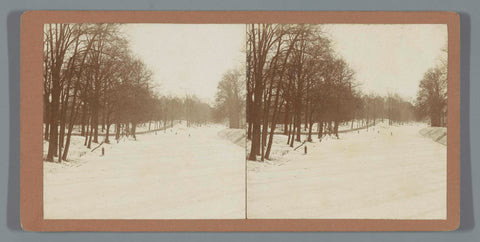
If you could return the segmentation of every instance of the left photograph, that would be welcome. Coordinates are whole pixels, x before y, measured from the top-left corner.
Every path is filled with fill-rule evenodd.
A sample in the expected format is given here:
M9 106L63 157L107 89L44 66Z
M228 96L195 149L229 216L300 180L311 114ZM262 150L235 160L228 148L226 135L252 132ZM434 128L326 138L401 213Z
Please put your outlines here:
M43 201L44 219L244 219L246 212L245 109L246 71L246 25L229 24L59 24L44 24L43 67Z

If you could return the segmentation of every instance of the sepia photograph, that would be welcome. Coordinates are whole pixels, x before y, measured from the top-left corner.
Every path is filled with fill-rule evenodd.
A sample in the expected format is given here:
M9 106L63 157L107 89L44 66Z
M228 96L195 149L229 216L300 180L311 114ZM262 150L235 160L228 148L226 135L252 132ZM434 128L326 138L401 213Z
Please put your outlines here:
M81 24L48 23L43 26L43 202L44 219L244 219L246 211L245 194L246 164L245 158L246 118L245 108L246 80L246 26L241 24Z
M410 219L447 220L447 105L448 37L447 24L250 24L247 27L247 77L246 106L247 138L247 219Z
M20 226L25 231L196 232L422 231L452 231L460 227L460 169L461 114L460 17L455 12L309 11L46 11L27 11L21 16L20 142Z
M43 35L43 208L45 219L352 219L445 220L447 216L447 112L448 37L446 24L99 24L52 24L44 24Z

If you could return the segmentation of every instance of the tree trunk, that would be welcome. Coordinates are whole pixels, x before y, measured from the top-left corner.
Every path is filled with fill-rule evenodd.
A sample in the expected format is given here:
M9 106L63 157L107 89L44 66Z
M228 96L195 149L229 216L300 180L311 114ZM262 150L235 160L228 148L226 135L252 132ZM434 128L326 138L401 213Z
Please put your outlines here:
M262 125L261 144L261 161L264 161L265 150L267 137L269 122L269 112L272 94L272 86L274 85L270 85L270 89L268 93L268 99L267 97L265 101L264 99L264 111L262 117Z
M71 112L72 113L71 117L69 121L69 125L68 130L67 137L63 154L62 159L66 161L68 155L71 137L76 120L77 115L78 115L80 104L75 108L76 98L77 89L75 89L74 96L72 103L72 107Z
M277 122L277 118L279 110L281 110L281 109L283 105L283 100L281 103L279 107L278 106L279 96L278 92L277 92L274 103L274 107L272 119L272 124L271 128L268 142L266 151L265 156L266 159L270 159L271 148L272 146L274 134Z
M116 132L115 135L115 139L118 141L120 138L120 123L118 120L115 125Z
M247 101L246 105L247 127L247 139L250 140L251 140L252 136L252 131L253 127L252 120L252 95L251 91L247 91ZM248 86L248 83L247 84Z
M65 127L66 125L66 117L68 105L69 93L68 93L70 89L70 81L68 81L65 96L62 100L60 112L60 128L59 141L59 145L58 143L59 148L64 148ZM59 157L62 157L60 153L59 151Z
M293 121L290 121L288 127L289 125L288 131L288 135L287 144L290 144L290 141L292 137L292 125Z
M309 121L310 120L308 116L309 114L309 106L307 103L304 115L304 131L307 131L308 127Z
M290 117L289 116L289 103L287 102L285 106L284 123L284 133L286 136L289 132L288 127L289 127L289 123L288 121Z
M299 100L300 96L297 96L296 106L295 111L295 121L296 137L295 141L301 142L301 105L301 101Z
M312 116L314 115L310 115L309 129L308 136L308 142L312 142L312 136L311 138L312 131L313 121Z
M430 114L431 122L431 126L434 127L440 127L441 125L441 113L437 111L435 111Z
M90 117L88 117L87 120L86 128L85 133L85 137L84 146L87 146L88 142L88 132L90 124Z
M50 124L49 120L50 116L50 105L47 94L44 96L45 114L43 122L45 125L44 139L48 141L49 137Z
M69 150L71 135L75 124L77 113L78 115L78 110L80 105L76 106L77 92L78 90L77 85L75 85L71 107L70 114L70 118L68 122L68 130L65 145L65 147L63 151L62 160L67 160L67 158Z
M89 148L90 150L93 136L93 124L90 122L91 123L90 126L88 137L89 137L87 147L88 148ZM92 119L91 117L90 119Z
M257 77L255 81L254 96L253 108L252 113L252 121L253 125L252 134L252 139L250 152L249 159L255 161L256 159L256 155L260 153L261 131L260 123L261 121L261 103L263 91L261 78Z
M335 120L334 123L334 131L333 129L334 134L338 139L339 137L338 133L339 121Z
M102 132L106 131L105 130L106 118L106 98L104 98L104 104L102 108L102 121L101 119L102 127ZM105 89L104 87L104 96L106 96Z
M291 131L292 135L290 139L290 147L293 147L294 145L295 136L295 132L297 127L295 124L297 121L296 122L296 117L294 117L292 123L291 127Z
M110 143L109 137L110 133L110 131L109 133L110 129L111 123L107 121L106 130L105 143L108 143L106 144Z
M318 137L319 139L322 138L323 134L323 121L319 121L321 122L318 122Z
M53 157L57 155L58 135L58 118L60 91L59 77L55 78L52 78L52 100L50 120L50 134L48 151L47 156L47 161L52 161L53 163Z
M240 127L239 120L239 110L234 110L230 113L229 118L229 127L233 129L238 129Z
M109 142L110 144L110 139L109 139L111 123L110 118L110 114L107 110L106 115L106 131L105 138L104 142L108 144Z
M93 118L92 126L93 128L93 141L94 143L98 143L98 128L99 124L98 109L98 103L96 100L95 102L97 105L96 105L92 108L93 110L93 114L92 112Z
M131 127L132 132L131 132L134 139L136 140L136 130L137 122L135 121L133 122L132 123L132 129Z
M81 106L83 106L82 113L82 122L81 126L82 124L81 131L81 136L85 136L86 135L86 131L85 129L86 123L87 109L87 105L85 103Z

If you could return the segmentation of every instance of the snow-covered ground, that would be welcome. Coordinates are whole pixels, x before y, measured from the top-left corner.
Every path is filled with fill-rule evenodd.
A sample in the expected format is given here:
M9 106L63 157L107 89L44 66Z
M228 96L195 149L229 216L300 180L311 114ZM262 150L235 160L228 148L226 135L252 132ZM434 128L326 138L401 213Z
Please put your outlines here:
M72 151L68 162L58 163L44 162L44 219L208 219L235 218L240 219L245 217L245 149L216 134L226 127L218 125L188 128L180 123L164 132L160 131L136 136L138 140L125 139L118 143L104 144L105 156L101 156L101 148L91 152L83 146L83 137L77 136L72 137Z
M420 134L426 137L428 137L435 141L440 143L444 145L447 145L447 128L445 127L425 127L420 130Z
M224 129L219 132L218 131L218 136L219 136L225 139L229 140L235 144L245 149L246 141L246 130L244 129L237 129L227 128L229 129Z
M386 121L368 129L341 134L339 139L327 137L320 142L316 139L311 143L306 143L308 153L304 155L304 148L302 147L294 151L286 145L286 136L276 134L271 161L262 162L249 161L247 175L247 218L315 218L388 219L446 219L446 147L418 133L426 124L413 124L401 126L389 126ZM296 142L295 146L301 144Z
M151 122L141 123L137 124L136 129L136 133L145 133L151 131L162 129L166 126L166 127L170 127L172 122L168 121L164 126L163 120L162 122L150 121ZM75 135L80 135L82 126L80 125L74 125L72 135L77 136ZM98 125L98 132L99 136L105 136L106 134L106 127L105 125L102 129L102 125ZM115 124L111 124L109 131L109 135L114 137L116 129ZM68 127L66 127L65 132L66 134L68 131ZM174 123L175 124L181 121L176 120ZM45 131L45 124L43 124L43 128ZM60 130L60 127L58 127L58 130ZM131 128L131 123L129 127ZM122 128L122 132L124 131Z
M354 120L352 124L352 121L342 122L340 123L338 128L339 132L342 132L353 129L357 129L366 127L367 124L366 124L365 120ZM277 124L276 127L275 132L279 134L283 133L285 127L284 124ZM306 129L304 123L302 123L303 124L300 124L302 133L307 134L309 129L308 130L308 125ZM318 132L318 123L313 123L312 128L312 133ZM369 126L373 125L373 120L369 120ZM324 130L328 129L327 128L327 124L324 124ZM381 122L381 119L377 119L376 123L377 122ZM270 127L269 130L270 132Z
M44 214L46 219L193 219L245 218L245 205L248 209L248 218L339 218L394 219L446 219L446 147L419 133L427 125L415 124L400 126L390 126L385 122L369 129L340 134L340 139L327 136L321 142L307 143L308 153L304 155L304 147L294 151L286 143L286 136L276 134L272 151L272 159L264 162L248 162L247 181L247 205L245 201L245 149L241 145L243 131L226 129L219 125L189 128L181 124L167 130L138 135L136 140L124 138L118 143L104 144L105 156L101 156L101 147L93 152L83 146L84 138L73 135L69 161L60 164L44 162Z

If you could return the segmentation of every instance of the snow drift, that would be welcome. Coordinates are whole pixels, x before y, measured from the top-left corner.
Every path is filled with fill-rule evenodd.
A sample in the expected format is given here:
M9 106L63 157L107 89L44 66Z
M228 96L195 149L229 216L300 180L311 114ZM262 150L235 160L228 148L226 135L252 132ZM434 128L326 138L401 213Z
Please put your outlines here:
M217 135L224 139L226 139L237 145L243 147L241 148L245 147L246 141L246 137L245 130L243 129L235 129L227 128L229 129L224 129L218 132Z
M423 136L428 137L435 141L444 145L447 145L447 128L445 127L427 127L422 129L418 132Z

